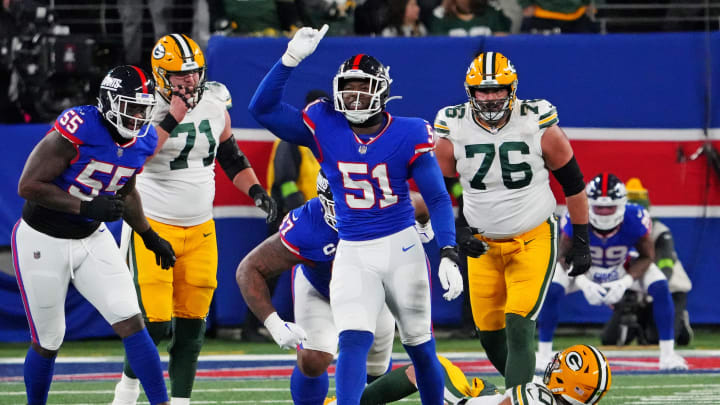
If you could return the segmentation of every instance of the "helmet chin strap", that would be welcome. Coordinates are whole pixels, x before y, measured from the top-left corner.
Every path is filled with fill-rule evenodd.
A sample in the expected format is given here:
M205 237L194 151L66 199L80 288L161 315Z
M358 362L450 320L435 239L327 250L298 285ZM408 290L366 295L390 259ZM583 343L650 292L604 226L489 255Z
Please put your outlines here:
M365 121L361 123L351 123L351 126L362 128L367 128L382 123L383 119L384 110L382 110L371 116Z

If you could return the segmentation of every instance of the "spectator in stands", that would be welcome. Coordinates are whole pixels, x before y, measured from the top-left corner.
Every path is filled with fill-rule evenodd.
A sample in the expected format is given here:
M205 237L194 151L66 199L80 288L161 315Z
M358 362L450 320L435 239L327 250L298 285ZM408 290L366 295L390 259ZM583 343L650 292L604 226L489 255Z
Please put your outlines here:
M693 285L677 255L672 234L669 228L658 219L652 218L651 238L655 246L655 263L664 274L667 279L675 310L674 328L675 332L675 344L681 346L688 345L693 336L693 332L689 322L689 315L687 309L687 296ZM657 344L658 338L658 332L652 316L652 303L647 299L647 295L643 294L639 296L626 297L613 308L613 316L605 325L601 339L603 344L630 344L635 337L643 343ZM650 203L647 190L638 178L632 178L627 181L627 187L628 202L638 204L649 210ZM623 329L633 326L637 327L635 331L623 332ZM638 323L635 325L627 325L628 321Z
M388 25L389 7L389 0L365 0L360 2L355 11L355 34L360 35L380 35L384 27Z
M0 122L17 122L21 121L16 104L11 98L9 94L10 81L12 69L11 50L12 38L19 33L18 21L13 9L11 0L3 0L0 10Z
M523 17L523 11L519 4L518 5L518 0L496 0L496 3L499 9L512 21L510 33L514 34L519 33Z
M420 9L417 0L389 0L389 7L388 25L382 31L382 37L415 37L427 35L427 29L420 19Z
M231 21L232 31L237 34L248 35L279 36L281 30L277 7L275 0L249 0L245 1L231 0L224 0L224 7L227 18Z
M355 34L355 10L356 2L353 0L302 0L303 6L300 10L303 17L304 26L321 26L326 23L329 27L328 36L346 36Z
M598 25L590 18L594 15L595 9L591 4L591 0L518 0L519 3L523 10L523 18L520 32L531 33L554 34L561 33L592 33L599 32Z
M480 36L506 34L510 32L511 20L487 0L443 0L442 4L434 10L434 17L430 28L432 33L436 35L463 36Z
M123 42L125 54L125 62L129 64L145 67L149 67L146 60L142 54L142 47L143 33L142 28L144 5L144 0L117 0L117 7L122 27ZM172 32L169 21L172 5L172 1L168 0L148 0L147 3L152 20L154 33L153 38L165 35Z

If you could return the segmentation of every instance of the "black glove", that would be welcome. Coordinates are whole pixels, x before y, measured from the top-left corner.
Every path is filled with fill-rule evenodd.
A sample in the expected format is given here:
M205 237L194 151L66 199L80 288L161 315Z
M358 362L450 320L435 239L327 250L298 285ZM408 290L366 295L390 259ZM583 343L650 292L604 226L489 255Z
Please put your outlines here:
M161 237L151 228L139 234L143 240L145 247L155 253L156 259L156 264L161 266L162 269L168 269L173 266L174 266L176 259L174 251L170 243Z
M474 231L469 227L465 226L456 228L456 240L461 251L469 257L478 258L488 250L488 244L474 237Z
M568 266L572 266L571 271L567 274L570 276L577 276L583 274L588 271L592 263L589 246L589 241L588 224L572 224L573 230L572 244L570 250L566 256L565 261Z
M441 248L440 253L441 260L443 258L447 258L451 260L460 267L461 264L458 252L458 247L456 246L448 246Z
M105 222L115 221L123 217L124 206L124 202L121 196L117 195L100 195L89 201L82 201L80 205L80 215L97 220Z
M255 205L267 213L266 223L272 223L277 217L278 212L276 203L259 184L254 184L256 185L251 186L248 192L249 196L254 200Z

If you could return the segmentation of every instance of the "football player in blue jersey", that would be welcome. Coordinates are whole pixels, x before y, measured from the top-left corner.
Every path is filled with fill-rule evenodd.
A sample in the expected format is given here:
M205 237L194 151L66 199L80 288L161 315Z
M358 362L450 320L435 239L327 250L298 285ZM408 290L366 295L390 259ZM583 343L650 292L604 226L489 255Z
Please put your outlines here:
M617 176L609 173L602 173L593 178L587 185L586 190L590 206L590 248L592 259L592 266L586 274L570 277L563 267L557 267L538 320L539 346L536 371L542 369L552 355L552 340L558 321L559 303L565 295L580 290L591 305L614 305L621 300L626 290L630 289L650 295L653 299L653 316L658 329L660 352L659 370L686 370L688 366L684 359L674 351L674 308L666 277L654 262L654 245L651 236L651 219L649 213L640 205L628 203L625 185ZM568 251L573 230L567 214L562 221L563 235L560 243L559 257L564 257ZM626 266L628 254L633 247L638 251L638 258Z
M331 269L338 241L333 196L322 170L317 177L317 197L286 215L278 232L267 239L247 255L238 266L236 274L237 283L250 310L260 319L265 319L264 324L280 347L286 349L297 348L297 364L291 377L291 393L295 404L312 405L322 405L328 390L328 378L327 369L337 349L338 338L330 307L329 292ZM373 330L375 338L367 359L368 382L382 375L389 369L395 327L394 319L385 305ZM278 315L271 301L267 280L277 276L290 267L293 271L293 290L295 323L285 322ZM418 222L416 226L425 244L434 237L428 222ZM427 214L420 199L413 198L417 206L416 217L420 220L426 219Z
M297 364L291 377L291 394L295 404L322 405L327 393L329 383L327 369L337 350L338 338L330 309L329 288L332 265L338 242L333 198L327 180L321 170L317 177L318 197L293 210L285 216L278 231L248 254L239 264L236 274L237 283L249 308L264 324L280 347L284 349L297 348ZM394 321L388 309L384 307L374 329L375 341L367 359L368 375L372 378L384 374L388 368L394 334ZM285 322L280 318L272 304L267 281L290 268L293 272L293 291L295 323Z
M87 105L70 108L62 112L51 129L32 151L19 180L18 194L26 200L22 215L12 233L13 256L16 274L31 332L32 343L26 357L24 372L28 404L46 404L53 373L54 363L65 334L64 303L70 282L99 312L122 339L128 358L141 381L151 404L169 403L158 353L144 325L130 273L111 234L103 222L124 218L142 238L146 247L154 253L157 263L165 270L175 262L174 249L152 229L144 216L140 198L135 188L135 177L157 146L157 134L149 122L156 104L153 78L136 66L120 66L111 70L101 83L98 106Z
M441 367L436 356L431 324L429 278L426 258L414 223L413 212L407 180L413 178L429 210L441 253L441 261L438 273L447 300L455 299L462 291L462 278L459 272L452 207L434 153L433 129L424 119L393 117L384 110L389 97L391 80L387 68L372 56L362 54L354 55L342 63L333 81L333 100L321 99L299 110L281 100L285 85L295 66L312 53L328 29L325 25L319 30L306 27L300 29L289 43L287 50L262 81L250 102L249 110L256 120L282 139L311 148L327 177L334 196L339 239L329 291L334 322L339 332L339 352L336 373L338 403L343 404L358 404L365 383L367 355L373 341L373 330L383 307L387 304L397 323L402 342L415 366L421 399L424 404L443 404L443 380Z

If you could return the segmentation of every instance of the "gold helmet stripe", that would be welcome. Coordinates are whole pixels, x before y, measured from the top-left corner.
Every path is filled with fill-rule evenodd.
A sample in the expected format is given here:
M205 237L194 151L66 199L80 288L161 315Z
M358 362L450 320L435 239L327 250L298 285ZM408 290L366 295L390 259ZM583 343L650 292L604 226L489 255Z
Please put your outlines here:
M495 68L494 70L495 62L495 52L486 52L484 58L485 65L483 75L483 80L493 80L495 75Z
M187 58L193 58L193 54L192 49L190 45L186 39L182 35L178 34L169 34L174 39L178 46L182 54L183 63Z
M597 386L586 402L588 404L593 404L597 402L603 395L607 391L609 382L609 377L607 372L608 366L605 358L595 347L588 345L584 346L589 349L596 359L598 366L598 381Z

